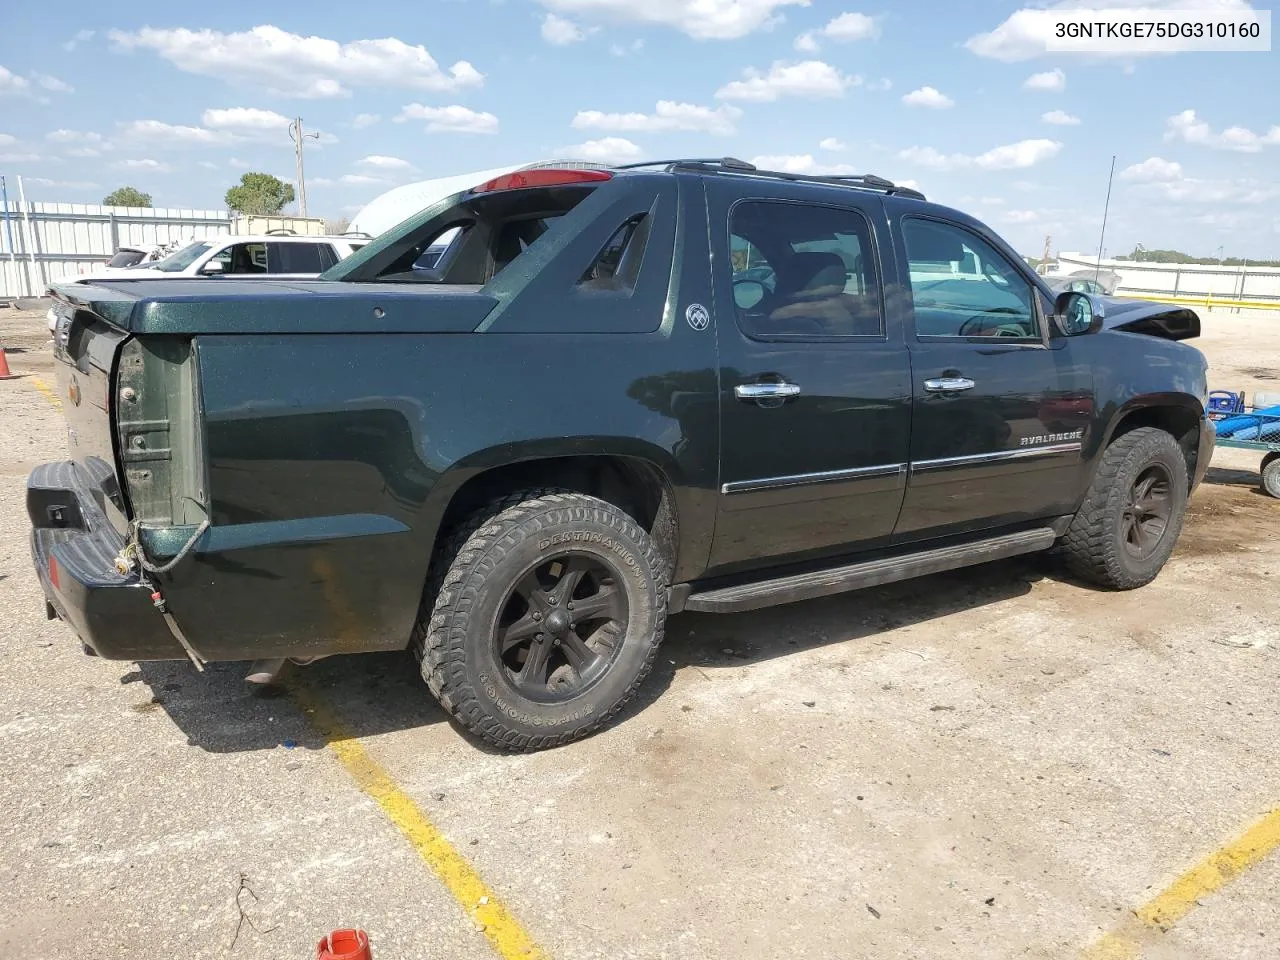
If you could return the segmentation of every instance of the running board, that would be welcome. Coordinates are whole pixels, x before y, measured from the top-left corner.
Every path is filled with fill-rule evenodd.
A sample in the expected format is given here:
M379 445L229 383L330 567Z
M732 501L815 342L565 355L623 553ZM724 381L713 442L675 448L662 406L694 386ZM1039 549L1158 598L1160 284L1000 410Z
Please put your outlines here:
M865 588L1047 549L1052 546L1058 536L1052 528L1044 527L990 538L979 541L886 558L860 562L823 570L691 594L682 608L688 611L727 613L741 612Z

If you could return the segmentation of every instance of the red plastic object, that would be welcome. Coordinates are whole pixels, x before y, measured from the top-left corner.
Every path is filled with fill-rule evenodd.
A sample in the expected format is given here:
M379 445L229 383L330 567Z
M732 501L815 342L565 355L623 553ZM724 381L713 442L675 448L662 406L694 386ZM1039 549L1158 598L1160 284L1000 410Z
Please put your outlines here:
M0 380L5 380L18 377L10 371L3 347L0 347Z
M543 168L511 173L494 178L474 188L472 193L484 193L535 187L559 186L611 180L612 174L606 171L577 169Z
M369 939L365 931L358 929L339 929L330 933L318 943L316 960L373 960Z

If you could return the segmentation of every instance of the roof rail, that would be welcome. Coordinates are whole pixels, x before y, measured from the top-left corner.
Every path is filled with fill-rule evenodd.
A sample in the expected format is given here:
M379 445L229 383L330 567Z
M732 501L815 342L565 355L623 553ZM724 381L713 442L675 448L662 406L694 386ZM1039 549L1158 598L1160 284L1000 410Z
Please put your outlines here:
M369 239L373 239L372 235L363 231L345 231L339 235L345 237L352 237Z
M911 187L897 185L892 181L874 174L836 175L803 174L759 169L750 163L730 157L718 158L696 158L645 162L622 165L613 169L634 169L657 166L679 169L706 170L711 169L798 182L806 182L845 185L874 190L887 194L922 200L927 199L923 193Z
M297 236L296 231L288 228L276 228L265 231L267 236Z

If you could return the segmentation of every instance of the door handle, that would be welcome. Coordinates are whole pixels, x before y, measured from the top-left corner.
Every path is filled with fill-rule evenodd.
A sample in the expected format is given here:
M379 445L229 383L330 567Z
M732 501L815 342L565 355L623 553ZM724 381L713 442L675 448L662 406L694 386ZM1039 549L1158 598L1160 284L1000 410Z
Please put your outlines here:
M797 396L802 392L800 386L789 382L756 382L736 385L734 389L735 395L738 399L751 401L784 400Z
M961 377L945 377L925 380L924 387L926 391L934 393L957 392L971 389L975 387L975 381Z

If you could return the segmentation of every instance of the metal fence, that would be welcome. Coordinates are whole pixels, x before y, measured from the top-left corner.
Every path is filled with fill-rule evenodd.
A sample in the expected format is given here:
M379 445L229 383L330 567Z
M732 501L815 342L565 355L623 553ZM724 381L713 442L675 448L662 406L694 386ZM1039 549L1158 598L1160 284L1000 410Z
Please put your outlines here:
M11 201L4 221L0 225L0 298L41 297L49 283L65 275L89 272L94 267L104 263L122 246L158 246L174 242L185 242L193 237L232 233L232 216L226 211L160 208L136 208L66 203L30 202L25 205Z
M84 204L33 202L25 204L10 199L0 224L0 298L12 299L42 296L50 283L64 276L87 273L106 262L121 246L154 247L214 235L260 233L281 229L311 235L324 233L324 222L318 218L238 216L227 211L171 208L137 208Z
M1230 306L1273 309L1280 305L1280 268L1242 265L1237 266L1127 261L1103 258L1100 270L1118 275L1117 295ZM1057 259L1061 273L1096 270L1098 260L1086 254L1061 253Z

